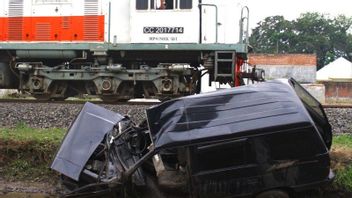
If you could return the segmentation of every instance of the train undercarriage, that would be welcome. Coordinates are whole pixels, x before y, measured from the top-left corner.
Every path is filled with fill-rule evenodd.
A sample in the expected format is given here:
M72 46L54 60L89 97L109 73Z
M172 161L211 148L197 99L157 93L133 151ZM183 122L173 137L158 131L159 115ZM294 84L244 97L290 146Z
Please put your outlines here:
M79 64L75 66L69 65L61 65L53 67L46 66L41 63L32 63L20 63L16 66L20 71L21 90L30 92L35 98L44 100L51 99L64 99L68 97L84 94L96 95L105 101L126 100L133 98L149 98L172 97L191 94L196 92L195 88L191 86L197 83L193 81L197 78L195 70L188 65L172 64L160 64L155 67L143 64L136 64L138 68L130 67L126 67L122 64L96 65L89 63Z
M239 71L240 66L246 58L246 53L242 53L235 50L223 50L224 46L232 49L234 46L221 45L218 49L202 50L189 48L172 50L162 50L158 49L148 50L137 49L131 50L108 50L109 45L96 45L94 49L83 50L45 49L41 47L37 49L2 51L2 60L0 64L0 88L12 88L32 94L38 100L63 100L68 97L86 94L99 96L104 102L124 101L134 98L148 98L163 99L172 98L199 93L202 74L206 71L210 77L209 81L217 81L221 83L228 83L233 86L240 85L240 77L249 77L244 73ZM163 45L165 49L169 45Z
M54 3L50 1L36 1L26 2L20 1L5 1L0 10L4 10L4 28L0 30L0 89L17 89L23 92L29 93L39 100L63 100L68 97L87 94L99 96L103 101L111 102L136 98L147 98L166 99L199 93L201 89L201 79L204 73L209 74L209 84L213 81L234 86L244 85L243 78L249 78L253 80L263 80L255 69L241 68L246 62L249 49L249 9L245 6L240 9L232 4L223 4L216 1L210 1L206 3L197 0L187 1L162 0L157 2L148 0L120 1L102 0L58 1ZM241 13L239 23L239 40L235 39L237 30L233 23L222 17L221 13L226 13L231 6L231 13L228 17L236 19L235 14Z

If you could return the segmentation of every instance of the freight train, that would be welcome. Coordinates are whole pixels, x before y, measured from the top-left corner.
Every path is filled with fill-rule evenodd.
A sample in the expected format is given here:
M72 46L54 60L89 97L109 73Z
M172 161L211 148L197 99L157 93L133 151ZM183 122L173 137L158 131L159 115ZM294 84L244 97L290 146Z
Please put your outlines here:
M249 9L229 0L176 0L3 0L0 4L0 89L17 89L32 94L35 98L43 100L62 99L79 94L97 95L105 101L125 100L138 97L153 98L169 98L198 93L203 70L209 73L209 80L239 86L243 77L253 77L253 73L247 74L241 71L241 67L246 60L249 48L248 41L248 29Z

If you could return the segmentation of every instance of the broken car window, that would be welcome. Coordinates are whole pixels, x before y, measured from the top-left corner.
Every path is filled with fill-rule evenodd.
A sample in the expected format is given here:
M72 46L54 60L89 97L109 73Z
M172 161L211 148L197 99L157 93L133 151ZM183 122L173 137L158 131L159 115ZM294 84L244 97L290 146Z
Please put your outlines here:
M148 8L148 0L136 0L136 9L139 10L147 10Z
M192 7L192 0L179 0L180 2L180 9L191 9Z
M136 9L139 10L148 10L148 2L149 4L149 9L154 10L165 10L184 9L192 9L192 0L136 0Z

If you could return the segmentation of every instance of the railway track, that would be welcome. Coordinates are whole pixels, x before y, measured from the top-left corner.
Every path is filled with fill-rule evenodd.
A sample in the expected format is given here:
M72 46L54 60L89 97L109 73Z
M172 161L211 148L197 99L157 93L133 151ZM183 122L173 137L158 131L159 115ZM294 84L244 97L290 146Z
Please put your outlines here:
M44 103L63 104L83 104L87 102L90 102L96 104L104 104L123 105L153 105L158 104L161 102L157 100L145 100L143 99L139 100L139 99L123 102L106 102L99 100L66 100L58 101L52 100L48 101L32 99L0 99L0 103Z
M352 104L324 104L323 107L326 108L352 108Z
M65 104L83 104L86 102L90 102L96 104L103 104L124 105L153 105L158 104L161 102L160 101L152 99L137 99L124 102L106 102L99 100L73 100L53 101L44 101L32 99L18 99L14 98L16 99L0 99L0 103L44 103ZM324 104L323 107L326 108L352 108L352 104Z

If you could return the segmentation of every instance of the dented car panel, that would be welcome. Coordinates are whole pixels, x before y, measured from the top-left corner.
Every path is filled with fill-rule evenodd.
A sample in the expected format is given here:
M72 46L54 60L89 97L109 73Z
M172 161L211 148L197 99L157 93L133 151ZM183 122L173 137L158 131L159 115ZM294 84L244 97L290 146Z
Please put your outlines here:
M221 194L225 196L258 193L266 189L275 188L288 188L298 190L302 190L306 185L310 187L319 185L330 180L329 175L330 172L329 155L323 142L319 141L319 136L314 132L314 128L308 127L302 127L289 130L279 131L273 131L264 135L249 136L244 139L228 140L218 143L215 147L213 143L191 147L191 166L193 185L197 189L198 197L212 197Z
M91 103L86 103L77 117L69 129L60 148L57 153L55 158L51 166L52 169L77 181L84 167L88 160L109 131L112 130L113 126L124 118L120 114L113 112Z
M263 133L279 129L314 125L314 123L294 91L289 84L281 81L272 81L254 85L225 90L181 98L165 102L160 105L147 110L147 114L150 132L156 148L163 148L173 146L180 146L196 144L200 142L239 137L246 135L257 134L259 129Z
M331 181L334 176L330 169L329 151L332 139L331 127L321 105L293 79L271 81L254 85L185 97L164 102L147 110L147 124L136 125L129 118L100 109L99 122L90 119L88 123L82 123L82 113L91 112L84 108L69 131L51 167L76 181L77 186L70 196L83 196L93 192L98 198L104 184L105 192L112 192L119 197L190 197L221 197L256 196L273 189L288 189L291 193L318 187ZM100 145L88 147L96 150L87 154L82 152L92 142ZM77 157L78 168L71 165L71 160ZM79 145L75 144L77 139L86 139ZM90 131L86 137L83 132L88 127ZM97 123L96 129L89 128ZM88 103L89 108L97 109ZM116 116L112 121L111 116ZM70 151L74 151L71 157ZM100 125L106 128L101 129Z

